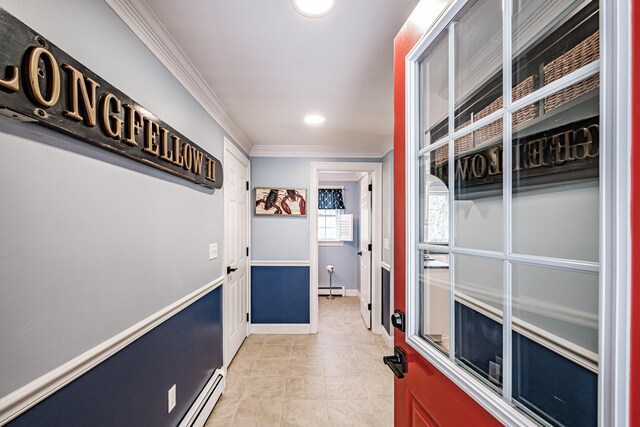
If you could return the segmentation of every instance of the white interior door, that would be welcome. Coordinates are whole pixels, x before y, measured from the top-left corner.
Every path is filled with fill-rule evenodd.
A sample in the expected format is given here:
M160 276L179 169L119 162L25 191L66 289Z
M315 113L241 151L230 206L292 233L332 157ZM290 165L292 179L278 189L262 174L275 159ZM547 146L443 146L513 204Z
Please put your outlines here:
M249 192L245 186L249 178L249 161L242 153L225 140L224 167L224 196L225 216L224 220L225 248L225 263L224 267L227 280L223 289L224 299L224 323L223 327L225 331L224 356L224 365L228 366L248 334L248 300L249 290L248 257L247 253L248 241L248 223L249 217L248 202Z
M362 316L367 328L371 328L371 312L370 308L371 300L371 251L368 249L371 242L371 193L369 190L370 179L368 173L360 180L360 226L359 253L360 269L360 308Z

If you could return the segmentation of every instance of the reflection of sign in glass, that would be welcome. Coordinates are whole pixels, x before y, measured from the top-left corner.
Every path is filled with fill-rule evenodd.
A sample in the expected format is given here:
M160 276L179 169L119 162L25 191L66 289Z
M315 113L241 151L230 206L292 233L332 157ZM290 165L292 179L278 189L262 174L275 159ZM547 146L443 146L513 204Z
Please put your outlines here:
M512 158L514 180L518 180L518 188L549 184L560 184L572 181L594 178L598 178L599 154L599 116L549 130L545 132L523 137L514 139ZM472 192L490 192L501 191L503 167L503 151L502 140L488 146L468 151L455 157L455 181L458 193L462 195ZM437 165L432 160L431 173L447 184L448 162Z
M209 188L221 188L223 179L221 162L115 88L4 10L0 9L0 37L4 41L0 53L0 69L7 71L0 74L0 114L23 121L35 122L97 146Z

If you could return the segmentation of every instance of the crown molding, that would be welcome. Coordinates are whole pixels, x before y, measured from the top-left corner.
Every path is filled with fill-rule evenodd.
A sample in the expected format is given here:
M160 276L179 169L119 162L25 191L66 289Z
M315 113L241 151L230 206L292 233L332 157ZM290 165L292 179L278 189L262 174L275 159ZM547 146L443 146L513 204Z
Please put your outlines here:
M382 157L383 151L378 147L356 147L334 146L312 146L290 145L254 145L250 153L250 157L304 157L327 158L374 158L378 159Z
M251 150L252 144L231 117L223 104L203 78L145 0L104 0L123 21L194 98L234 141L238 143L248 154Z
M383 150L383 153L381 157L386 157L390 152L394 150L394 148L392 145L391 147L387 147L387 148Z

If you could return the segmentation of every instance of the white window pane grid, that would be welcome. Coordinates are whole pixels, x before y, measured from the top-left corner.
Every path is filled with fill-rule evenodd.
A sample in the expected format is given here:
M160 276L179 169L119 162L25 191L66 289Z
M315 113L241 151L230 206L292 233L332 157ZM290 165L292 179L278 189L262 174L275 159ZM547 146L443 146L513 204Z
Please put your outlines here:
M512 321L512 270L515 263L583 273L599 274L600 270L599 262L518 254L512 252L512 204L513 186L511 173L503 173L503 247L503 251L496 251L472 249L456 246L453 236L456 229L454 213L454 169L449 167L449 249L422 241L418 238L415 246L420 250L444 252L450 254L451 312L450 331L451 337L455 337L455 294L454 259L455 255L469 255L502 261L503 269L503 289L505 301L503 313L503 352L505 356L503 370L503 399L512 406L512 345L511 341ZM498 110L458 131L454 129L455 108L454 71L454 51L453 34L455 30L455 23L450 24L448 29L450 41L449 62L450 81L449 86L449 136L430 146L419 148L420 140L416 140L409 149L413 152L418 164L423 163L423 158L434 154L436 150L447 144L449 148L449 165L454 164L454 141L477 130L498 119L503 119L503 171L512 171L512 113L528 105L543 99L549 95L569 87L586 78L596 75L600 70L600 61L596 60L550 83L515 101L512 101L512 28L511 15L512 5L510 0L503 0L503 93L504 105ZM449 360L455 363L455 340L451 339ZM416 313L421 311L419 299L414 299ZM528 413L534 418L541 421L536 414ZM598 182L601 187L603 178L601 175ZM415 185L413 189L418 190L421 186ZM420 200L419 194L415 194L415 199ZM417 179L425 178L416 174ZM416 215L414 222L420 217Z
M328 228L335 229L336 227L337 221L335 216L331 216L326 218L326 227Z
M339 240L338 219L339 214L340 216L340 211L335 209L318 209L318 240Z

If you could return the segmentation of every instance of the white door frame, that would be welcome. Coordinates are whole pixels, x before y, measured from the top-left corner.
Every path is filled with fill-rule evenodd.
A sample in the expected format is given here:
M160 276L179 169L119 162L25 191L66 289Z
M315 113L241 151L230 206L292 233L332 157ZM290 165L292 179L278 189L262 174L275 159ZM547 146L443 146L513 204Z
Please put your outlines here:
M223 247L224 254L223 259L224 263L222 267L224 276L223 295L223 311L222 315L223 323L223 366L227 368L231 361L228 352L229 347L227 342L228 332L228 325L225 319L226 308L229 303L226 292L227 279L226 268L229 264L228 252L226 247ZM251 164L249 158L243 153L224 135L223 159L224 161L223 168L227 163L227 157L230 153L237 158L246 166L247 180L251 183ZM249 319L247 326L246 336L250 334L251 316L251 250L249 250L249 254L247 258L247 272L246 307L249 314ZM246 204L247 208L246 215L246 228L247 244L250 248L251 236L251 199L250 191L246 191ZM224 224L227 224L227 208L223 206L224 217ZM224 195L223 197L223 204L224 206Z
M382 247L382 163L340 162L310 162L310 189L307 199L310 222L310 333L318 333L318 244L317 228L318 218L318 188L319 172L335 171L346 172L366 172L371 173L372 181L372 206L371 204L373 230L372 235L372 291L371 295L372 313L372 332L380 334L382 329L380 308L381 296L381 273Z

